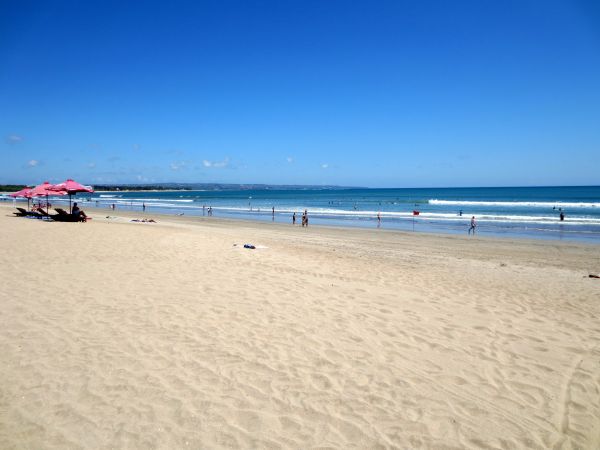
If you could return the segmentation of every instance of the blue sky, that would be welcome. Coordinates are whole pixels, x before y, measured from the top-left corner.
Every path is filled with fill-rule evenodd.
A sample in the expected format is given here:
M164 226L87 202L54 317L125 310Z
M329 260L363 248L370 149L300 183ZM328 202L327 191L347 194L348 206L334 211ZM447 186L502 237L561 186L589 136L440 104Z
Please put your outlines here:
M0 1L0 183L35 183L73 178L84 183L211 182L293 184L330 184L387 187L565 185L600 184L600 9L597 2L561 1L236 1L206 2L57 2Z

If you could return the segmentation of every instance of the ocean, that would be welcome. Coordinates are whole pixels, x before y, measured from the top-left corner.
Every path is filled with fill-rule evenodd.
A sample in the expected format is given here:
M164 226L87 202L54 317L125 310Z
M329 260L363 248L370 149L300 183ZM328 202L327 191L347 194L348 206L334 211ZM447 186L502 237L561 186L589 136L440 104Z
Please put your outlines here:
M83 209L91 207L108 207L113 203L117 209L141 211L144 203L147 212L199 216L206 215L210 206L214 217L291 223L291 216L295 211L299 221L302 211L308 210L310 224L403 230L407 231L466 234L471 217L475 216L478 234L487 235L582 241L600 243L600 186L587 187L545 187L370 189L251 190L227 191L174 191L100 192L78 195L75 199ZM53 203L68 203L68 198L56 198ZM565 220L560 220L561 211Z

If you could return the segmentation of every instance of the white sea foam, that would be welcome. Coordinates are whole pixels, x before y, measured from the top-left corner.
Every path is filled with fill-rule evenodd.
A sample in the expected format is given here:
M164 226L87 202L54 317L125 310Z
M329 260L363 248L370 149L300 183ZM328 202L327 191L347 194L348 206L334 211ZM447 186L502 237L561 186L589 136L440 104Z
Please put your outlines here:
M127 197L129 198L125 198L121 199L124 201L131 202L131 201L136 202L146 202L144 203L153 202L167 202L172 203L170 202L183 203L191 203L195 200L191 199L183 199L161 198L139 198Z
M559 202L561 201L553 202L532 202L516 201L512 202L486 201L474 201L452 200L447 200L429 199L428 203L432 205L480 206L490 206L513 207L530 207L551 208L555 207L568 208L600 208L600 202Z
M542 224L553 224L586 225L600 225L600 218L594 218L571 215L561 222L557 216L498 215L485 214L476 216L477 221L481 223L513 223ZM339 210L326 208L312 208L298 207L294 208L276 209L276 214L291 214L295 212L300 215L307 208L309 215L317 217L341 217L361 219L369 218L376 219L378 211ZM413 219L421 221L425 220L462 223L469 223L470 215L460 216L454 213L421 212L415 217L411 211L405 212L380 211L381 219ZM251 211L247 208L223 206L215 206L213 210L259 214L256 207ZM260 208L260 214L271 214L271 208Z
M432 223L446 223L461 226L469 222L472 212L461 216L454 212L436 212L420 211L419 215L414 216L412 211L389 211L340 209L321 207L310 207L297 205L276 208L275 212L277 216L296 213L299 217L306 208L311 217L326 219L361 220L377 220L378 212L383 220L400 221L413 220ZM476 214L477 221L481 224L501 226L509 226L520 225L527 228L536 226L554 226L558 225L600 227L600 217L590 216L581 211L583 214L568 214L564 221L560 221L557 214L523 215L512 214L500 211L496 214ZM190 211L194 214L199 214L202 209L202 204L189 199L131 198L116 198L110 197L98 199L104 205L115 203L118 207L140 209L144 203L147 208ZM253 206L251 211L247 206L221 205L211 205L207 200L205 210L210 206L216 212L245 215L271 215L271 206L261 206L259 211L258 205ZM524 202L461 202L464 206L478 204L494 205L505 204L513 206L517 204L521 206L532 204ZM535 205L553 206L556 204L539 202ZM451 201L430 200L430 203L435 202L449 202ZM563 207L568 204L559 204ZM595 205L593 202L587 205Z

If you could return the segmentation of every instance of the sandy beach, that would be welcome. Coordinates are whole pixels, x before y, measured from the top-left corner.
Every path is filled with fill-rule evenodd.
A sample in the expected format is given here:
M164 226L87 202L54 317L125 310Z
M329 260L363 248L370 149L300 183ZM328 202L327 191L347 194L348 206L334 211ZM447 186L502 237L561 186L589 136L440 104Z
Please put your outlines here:
M11 217L13 209L5 204L0 209L0 260L4 278L0 286L0 447L4 449L204 448L379 449L391 448L600 449L600 280L587 277L600 271L600 248L596 245L366 230L297 226L92 210L90 223L61 223ZM132 218L153 217L158 223L133 223ZM253 251L242 247L246 242L258 246Z

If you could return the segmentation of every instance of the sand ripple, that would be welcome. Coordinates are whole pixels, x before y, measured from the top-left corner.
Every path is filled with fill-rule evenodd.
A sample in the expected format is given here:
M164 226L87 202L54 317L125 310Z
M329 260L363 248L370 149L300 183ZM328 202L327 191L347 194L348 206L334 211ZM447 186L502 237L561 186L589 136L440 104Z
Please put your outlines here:
M600 285L582 277L583 267L597 262L597 250L565 245L510 243L379 233L225 224L190 225L185 222L152 226L122 223L52 224L1 217L0 259L6 275L0 291L0 440L2 448L369 448L496 448L600 448ZM249 251L232 244L248 242L264 244L268 249Z

